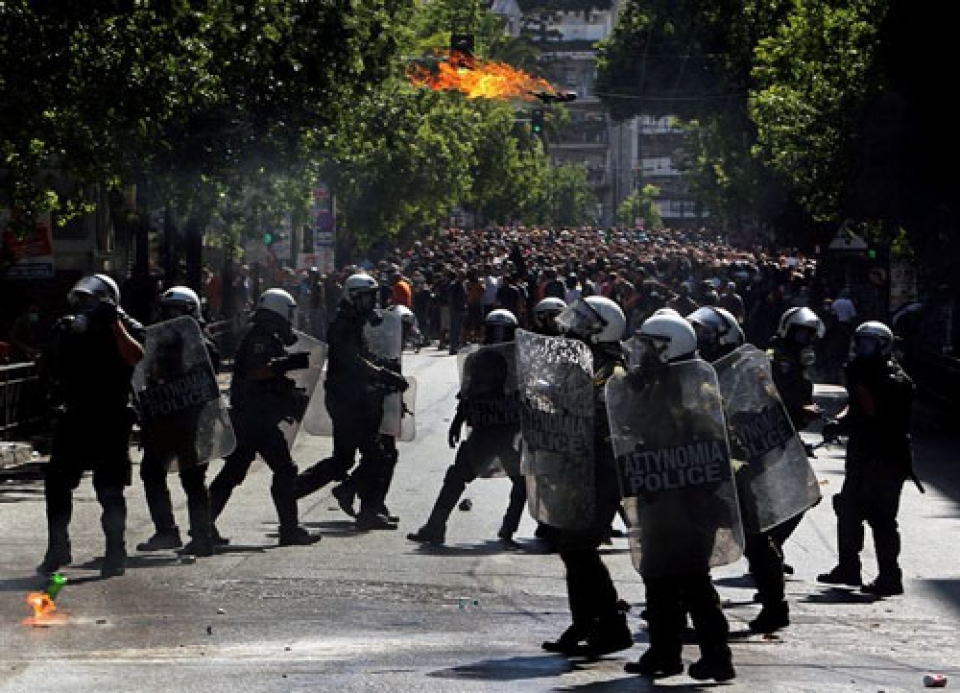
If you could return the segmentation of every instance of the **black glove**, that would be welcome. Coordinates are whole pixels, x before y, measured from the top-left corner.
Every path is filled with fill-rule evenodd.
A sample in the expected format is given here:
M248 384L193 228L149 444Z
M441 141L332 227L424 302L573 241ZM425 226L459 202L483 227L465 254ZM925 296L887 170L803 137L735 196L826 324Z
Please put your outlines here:
M842 432L842 424L837 421L828 421L823 425L822 434L824 441L836 441Z
M112 301L106 300L100 300L91 312L91 318L94 323L98 325L111 326L119 321L118 307Z
M405 378L400 374L388 369L382 369L381 376L384 384L393 391L405 392L408 388L409 384Z
M307 352L296 352L288 355L284 360L284 365L283 367L285 371L298 370L309 368L310 365L309 360L311 355Z

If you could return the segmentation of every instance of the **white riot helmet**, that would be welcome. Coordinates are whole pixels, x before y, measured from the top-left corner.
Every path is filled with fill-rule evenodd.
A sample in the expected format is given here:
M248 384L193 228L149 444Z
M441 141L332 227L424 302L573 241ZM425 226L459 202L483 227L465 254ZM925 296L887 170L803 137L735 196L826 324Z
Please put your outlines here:
M275 314L284 320L288 325L292 325L297 304L291 295L286 290L273 288L263 292L258 302L258 310L267 311Z
M535 331L540 334L549 335L556 335L558 331L555 320L556 318L567 306L565 301L557 297L546 297L537 303L533 310L533 326Z
M71 305L77 305L87 302L96 302L107 299L118 306L120 302L120 294L118 286L112 278L104 274L96 274L83 277L72 287L68 294L68 300Z
M852 341L852 350L854 358L888 358L893 351L894 336L889 327L878 321L866 321L855 330Z
M186 286L174 286L167 290L163 293L160 300L161 310L170 317L175 317L180 315L184 315L199 319L201 316L201 309L199 297L194 290Z
M416 320L415 315L412 310L405 306L400 304L394 304L387 309L399 315L402 323L408 326L413 326Z
M513 341L518 324L517 319L513 313L506 309L495 309L488 314L484 319L485 331L484 340L485 344L495 344Z
M695 358L697 347L697 338L693 327L687 320L677 315L663 314L652 316L644 321L634 339L634 348L630 360L630 366L658 367L677 361Z
M697 344L701 357L709 361L713 361L735 349L744 343L744 335L735 317L725 309L714 306L706 306L698 309L686 317L693 327L697 338Z
M822 321L812 309L804 307L794 307L785 311L780 319L776 333L777 337L785 341L794 341L800 346L810 346L815 338L822 338L825 333L825 327Z
M653 312L651 316L670 315L680 317L682 317L679 311L673 308L669 307L660 308Z
M354 306L360 313L365 314L372 312L376 305L377 294L379 289L379 284L373 277L366 273L360 272L349 276L343 286L343 299L348 303Z
M600 296L590 296L586 298L578 298L556 317L556 321L562 332L593 344L618 343L622 338L626 328L626 318L621 308L611 299Z

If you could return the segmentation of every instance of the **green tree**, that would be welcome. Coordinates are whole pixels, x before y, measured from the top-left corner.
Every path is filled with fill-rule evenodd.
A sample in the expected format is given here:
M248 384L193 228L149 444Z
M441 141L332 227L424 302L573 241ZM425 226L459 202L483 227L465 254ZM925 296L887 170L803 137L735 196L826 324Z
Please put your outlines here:
M616 215L617 223L626 227L633 227L638 219L642 219L644 229L663 229L663 223L658 206L656 202L660 194L660 189L656 186L648 184L640 190L635 190L621 202Z
M839 221L851 211L854 157L859 147L862 108L874 97L879 84L875 73L879 26L886 4L879 0L852 0L840 3L817 0L800 0L790 17L777 34L759 43L754 73L758 85L750 101L751 113L758 127L758 148L773 168L788 178L798 191L803 204L817 219Z
M752 83L753 53L758 41L774 32L791 5L783 0L749 0L745 3L728 0L636 0L623 5L617 26L609 39L601 43L596 90L616 120L642 115L671 115L688 124L691 134L689 159L678 162L691 188L720 225L735 229L750 223L755 216L770 220L769 214L777 217L789 200L789 190L767 184L777 180L752 152L757 130L748 117L747 102Z

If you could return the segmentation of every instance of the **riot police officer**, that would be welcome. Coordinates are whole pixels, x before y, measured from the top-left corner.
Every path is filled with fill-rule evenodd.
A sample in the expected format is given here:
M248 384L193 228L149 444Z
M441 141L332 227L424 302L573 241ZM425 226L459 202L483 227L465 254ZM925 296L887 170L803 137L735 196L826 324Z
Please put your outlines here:
M296 491L297 468L280 427L282 421L300 420L307 403L286 373L309 367L308 353L288 353L286 347L294 345L297 339L292 327L296 303L289 293L281 289L269 289L262 294L238 345L230 388L231 418L237 440L235 450L226 457L225 465L211 483L210 492L213 542L223 542L215 526L234 489L242 483L257 454L261 456L273 473L271 495L279 518L279 545L311 545L320 539L320 535L311 533L299 525Z
M813 383L809 375L810 369L816 364L816 344L825 335L825 325L814 311L805 307L794 307L786 310L780 318L770 349L773 381L786 408L794 428L798 433L807 427L817 416L813 400ZM803 512L770 531L771 536L781 549L803 518ZM784 571L791 575L794 569L784 562ZM807 455L812 455L812 449L806 445Z
M325 383L325 403L333 424L333 452L331 457L319 461L298 476L296 486L297 497L303 497L318 490L332 481L345 479L356 462L355 455L359 449L364 462L373 471L365 476L371 479L383 479L383 474L376 472L391 464L379 431L383 412L383 400L387 393L404 390L409 386L403 376L391 369L374 363L364 342L364 327L376 308L379 285L374 278L362 272L347 277L337 314L328 331L329 341L327 376ZM382 494L385 490L382 483L376 486L376 492L361 495L361 507L356 524L359 530L396 529L396 524L383 514Z
M621 340L627 326L623 312L615 302L605 297L591 296L574 302L557 317L557 323L565 337L581 341L588 345L593 359L594 434L595 490L594 515L588 527L581 529L553 528L551 533L566 570L566 580L572 623L557 640L544 642L543 649L568 655L583 654L597 656L629 648L634 643L626 621L624 609L610 575L600 556L599 547L607 535L620 503L620 494L604 399L604 386L622 361Z
M149 511L155 529L154 535L136 546L138 551L151 551L181 548L182 540L174 515L167 480L168 466L174 457L178 461L180 481L186 495L191 539L181 553L210 557L213 553L209 492L206 485L207 460L198 458L197 443L199 408L194 407L178 413L176 417L167 417L152 421L142 421L144 449L140 472ZM196 321L201 330L201 336L214 374L219 370L220 358L219 350L204 328L199 297L190 287L174 286L163 293L160 302L160 318L164 321L186 316ZM170 336L179 337L179 333L173 331Z
M538 334L549 336L559 336L559 330L556 324L556 318L567 306L566 302L562 299L553 296L549 296L539 301L533 308L532 330Z
M631 550L641 555L633 560L644 581L650 646L637 662L626 665L625 671L651 677L671 676L683 671L682 657L683 631L688 611L697 635L702 658L688 667L691 678L724 681L736 677L728 640L729 626L710 576L710 566L734 560L741 554L734 538L739 526L729 458L723 459L727 431L716 429L716 411L707 404L712 389L716 409L720 409L719 395L711 385L712 369L697 358L697 339L691 324L678 315L665 312L644 320L634 341L637 347L626 382L651 405L660 408L638 414L643 420L633 419L629 449L618 454L665 450L712 441L711 474L697 477L692 474L682 482L677 478L669 490L657 483L663 473L656 465L640 464L637 488L625 486L624 493L631 519ZM612 403L618 419L637 415L638 407ZM696 388L684 396L684 377L690 378L686 387ZM720 553L727 553L725 560L714 562ZM692 375L677 375L681 366ZM726 551L718 549L723 542L731 546ZM722 485L730 485L729 493L722 493Z
M449 429L448 441L451 448L457 448L456 459L446 472L442 486L426 524L417 531L406 536L410 541L438 545L444 543L447 521L468 484L492 465L508 473L512 483L510 498L498 535L503 542L510 543L520 521L526 499L525 478L519 474L520 452L515 446L519 431L520 413L516 393L516 379L509 385L511 361L515 361L515 352L509 348L481 349L468 355L464 368L464 386L458 394L457 410ZM484 346L512 345L518 322L513 313L505 309L494 309L484 319ZM471 427L470 435L460 443L461 432L464 423Z
M382 424L378 439L382 455L361 457L360 464L351 471L344 480L332 489L332 494L343 511L353 517L358 517L353 503L359 495L362 506L366 505L368 521L378 525L384 519L393 524L399 522L399 517L391 513L385 502L395 471L399 456L395 436L384 432ZM408 328L415 325L415 315L403 305L391 305L386 312L400 316L404 345ZM369 316L365 330L370 329L374 332L391 330L382 320L386 317L382 314ZM402 373L400 354L395 354L396 358L383 358L379 365L398 374ZM401 417L412 414L405 409L405 404L401 401ZM394 341L388 338L384 342Z
M132 464L129 455L129 437L134 418L130 405L131 377L135 366L143 356L144 328L119 308L119 290L113 279L101 273L81 278L67 296L73 312L56 322L42 359L51 384L51 399L55 406L52 454L45 471L44 487L48 530L48 545L45 557L36 570L42 574L49 574L72 561L69 527L72 513L72 493L78 486L85 470L92 470L94 490L102 509L101 522L106 541L106 550L100 571L105 578L125 573L126 553L124 538L126 515L124 489L131 481Z
M786 601L782 548L769 531L758 531L759 527L749 526L745 519L745 541L744 554L748 561L749 570L756 584L762 609L759 615L749 623L750 629L759 632L771 632L789 625L789 607ZM723 308L704 305L686 317L693 327L697 338L697 349L701 357L715 365L719 373L726 357L745 344L744 335L734 315ZM756 518L759 510L755 506L761 503L775 503L777 499L757 498L749 486L751 475L763 471L751 468L762 461L762 456L751 465L745 446L738 446L736 431L731 429L731 440L744 463L737 471L738 498L743 518ZM768 411L774 411L761 379L755 379L753 388L749 384L735 394L749 397L751 401L761 399ZM728 400L733 394L724 389L727 378L721 378L720 384L726 407L732 403ZM801 463L807 465L804 454ZM731 425L729 414L726 422Z
M852 347L853 357L845 368L846 386L849 394L848 407L835 423L827 424L831 434L848 434L844 484L833 502L837 523L839 562L830 572L818 576L818 581L829 584L861 585L860 553L864 542L864 522L870 525L873 535L878 568L878 578L861 588L864 592L882 597L903 594L903 586L899 558L901 543L897 521L902 486L906 479L912 479L922 489L913 472L910 427L915 386L892 355L893 334L887 326L877 320L862 323L854 332Z
M816 341L823 337L825 330L824 324L814 311L805 307L792 307L783 313L772 341L771 357L774 382L787 409L795 429L800 432L817 416L813 413L813 383L808 374L816 360Z

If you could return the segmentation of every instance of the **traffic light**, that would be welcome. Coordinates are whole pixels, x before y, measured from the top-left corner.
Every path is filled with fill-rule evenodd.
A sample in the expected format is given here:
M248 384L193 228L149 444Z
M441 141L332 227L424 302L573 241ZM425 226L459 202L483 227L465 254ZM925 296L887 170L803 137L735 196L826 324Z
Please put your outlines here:
M263 233L263 240L264 244L268 247L272 245L276 241L276 236L272 232L268 231Z
M534 109L531 114L531 131L535 136L539 136L543 133L544 121L544 109Z

